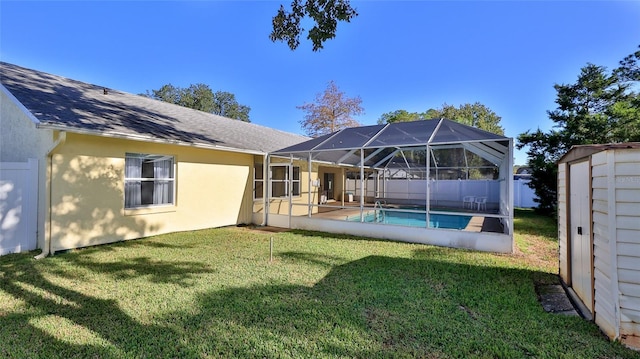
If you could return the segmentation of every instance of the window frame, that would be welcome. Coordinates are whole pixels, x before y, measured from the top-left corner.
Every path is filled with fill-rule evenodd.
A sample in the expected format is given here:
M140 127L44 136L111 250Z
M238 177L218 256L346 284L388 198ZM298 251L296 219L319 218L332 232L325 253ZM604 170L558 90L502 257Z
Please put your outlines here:
M269 184L268 189L268 198L283 199L289 198L289 192L292 190L291 197L299 197L302 195L301 186L301 173L300 166L295 166L290 164L280 163L273 164L269 164L268 180ZM284 183L284 195L274 196L273 183ZM274 175L273 167L284 167L284 179L274 179L273 173Z
M254 163L253 188L253 201L260 200L264 200L264 185L265 181L264 176L264 163ZM257 187L257 182L262 184L261 190L259 192L259 197L256 195L258 194ZM260 178L257 178L259 174ZM259 166L259 171L258 169Z
M125 211L140 209L176 206L176 161L175 156L155 154L127 152L125 155L124 188L123 203ZM165 170L169 172L167 177L156 177L156 166L153 166L153 177L144 176L144 171L148 172L150 168L144 166L150 159L152 163L162 161L169 161L169 165L159 171ZM152 202L156 201L157 182L168 183L167 193L168 199L166 202L160 203L143 203L142 197L148 198L151 195ZM129 159L141 159L140 168L140 177L127 177ZM140 204L132 204L133 200L128 200L128 193L136 188L129 188L126 184L140 182L139 192L140 190ZM145 193L148 189L143 189L142 183L152 183L154 187L145 186L145 188L153 188L151 193Z

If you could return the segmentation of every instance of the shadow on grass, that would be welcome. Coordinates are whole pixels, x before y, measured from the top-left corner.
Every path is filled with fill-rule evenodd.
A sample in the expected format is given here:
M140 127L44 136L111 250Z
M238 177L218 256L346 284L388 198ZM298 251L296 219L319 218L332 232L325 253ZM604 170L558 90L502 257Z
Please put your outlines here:
M133 319L115 301L96 298L53 283L28 261L0 262L2 290L30 307L18 313L0 313L0 337L4 338L0 356L11 357L267 357L368 357L372 358L393 357L509 357L636 357L640 356L604 339L595 326L580 319L545 313L537 302L531 278L533 271L452 263L443 257L443 252L417 250L413 259L371 256L334 267L316 285L266 284L204 292L195 296L192 307L152 313L153 319L145 324ZM102 342L89 344L72 343L74 338L43 329L39 322L46 318L63 319L92 332ZM93 263L98 271L116 275L126 268L137 275L148 275L147 261L135 261L125 264ZM193 268L177 266L169 271L179 276L171 279L177 283L195 273ZM311 254L293 252L286 255L291 259L307 262L313 258ZM63 258L86 267L92 266L90 258ZM328 265L337 258L326 256L315 261Z
M345 261L344 257L324 255L316 253L302 252L278 252L277 257L300 262L304 262L310 264L328 268L332 267L338 263L341 263Z
M288 232L281 234L285 236L289 233L293 235L304 237L324 238L346 240L358 241L375 242L388 242L388 240L358 236L346 234L333 233L317 231L293 229L288 231Z
M58 284L44 276L34 265L30 256L0 259L0 291L23 304L17 312L0 312L0 337L2 341L0 348L0 357L36 358L135 357L196 357L197 350L181 342L181 333L166 325L158 324L142 324L126 313L115 300L97 298ZM185 286L189 279L200 273L212 272L197 262L160 262L141 257L105 263L93 261L88 255L90 251L83 251L83 255L71 253L40 263L58 268L48 268L43 272L82 281L82 277L58 267L70 264L96 272L105 273L117 280L141 276L147 277L150 283L170 283ZM76 330L58 331L60 322L70 323ZM88 338L96 344L76 344L77 341L85 342ZM78 331L85 333L81 339L77 339Z
M171 329L163 326L142 324L134 320L121 309L116 301L97 298L55 284L38 273L20 266L13 267L1 265L3 274L0 280L2 291L23 302L29 310L0 315L0 329L3 343L0 352L2 357L47 358L93 357L109 358L121 353L134 357L148 357L149 349L158 344L158 338L162 338L162 345L174 352L189 353L190 349L180 343L178 334L171 333ZM99 343L95 345L74 343L73 332L57 332L56 326L62 319L87 332Z
M555 357L565 352L575 357L606 357L612 354L633 357L632 353L608 342L593 325L575 317L562 317L544 312L537 301L529 270L483 267L442 262L435 258L424 260L370 256L335 268L313 287L286 285L267 285L248 288L235 288L203 294L198 298L200 314L190 317L188 327L200 328L206 340L188 339L210 353L230 353L242 357L271 357L282 355L288 357L503 357ZM165 320L173 322L188 315L187 311L174 313Z
M211 273L215 271L208 264L200 262L180 261L173 261L167 262L145 257L140 257L124 259L111 262L95 262L89 257L81 255L77 255L74 257L70 258L73 264L95 272L107 274L118 280L126 279L144 276L152 283L170 283L189 287L194 276L205 273Z
M158 242L153 240L153 237L142 237L142 238L120 241L88 246L90 247L79 247L75 249L62 250L54 252L56 255L61 254L74 254L80 251L85 255L96 253L96 252L101 253L106 251L110 252L114 252L120 249L131 247L151 248L160 249L172 249L181 250L187 248L192 248L195 246L182 243L178 244L174 244L163 242Z

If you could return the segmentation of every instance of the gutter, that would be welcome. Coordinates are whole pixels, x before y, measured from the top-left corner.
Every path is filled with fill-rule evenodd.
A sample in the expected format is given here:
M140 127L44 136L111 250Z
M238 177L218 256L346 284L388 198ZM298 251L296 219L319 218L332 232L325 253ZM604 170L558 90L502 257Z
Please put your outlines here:
M52 175L53 171L52 164L52 157L55 151L66 142L66 132L62 131L58 134L57 138L52 147L48 150L46 155L47 159L47 208L44 239L44 245L40 254L34 257L37 260L47 257L51 252L51 242L52 232L51 234L52 220L51 216L52 210Z
M168 144L191 147L239 153L255 155L264 155L265 152L258 150L253 150L231 147L215 145L201 144L192 143L178 140L173 140L157 138L149 136L140 135L111 131L101 131L73 128L65 126L39 123L36 128L43 129L56 130L86 135L91 135L104 137L156 143Z
M269 192L269 187L270 183L269 176L270 155L265 153L263 163L263 220L261 226L267 226L268 222L269 204L270 198L268 198Z

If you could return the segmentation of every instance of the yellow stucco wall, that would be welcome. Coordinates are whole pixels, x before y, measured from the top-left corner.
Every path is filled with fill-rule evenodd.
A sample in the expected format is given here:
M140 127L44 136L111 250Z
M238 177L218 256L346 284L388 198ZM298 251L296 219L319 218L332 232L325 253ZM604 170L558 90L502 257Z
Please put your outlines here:
M131 239L170 232L192 230L251 222L252 210L252 183L253 155L164 144L159 144L75 134L68 134L65 144L57 150L52 159L51 206L51 246L53 251ZM175 156L175 205L124 210L124 172L125 156L126 152Z
M338 201L342 201L343 197L345 179L344 178L345 172L343 168L336 166L328 166L324 165L319 167L319 176L322 182L324 179L324 173L332 173L334 176L334 186L333 188L334 196L333 200ZM323 187L327 184L322 183Z

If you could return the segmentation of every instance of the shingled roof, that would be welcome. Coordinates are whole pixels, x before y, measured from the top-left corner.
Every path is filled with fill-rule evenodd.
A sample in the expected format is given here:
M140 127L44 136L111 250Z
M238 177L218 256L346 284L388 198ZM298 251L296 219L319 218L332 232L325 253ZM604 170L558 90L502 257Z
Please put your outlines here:
M173 143L200 147L266 153L309 140L306 137L167 103L149 98L78 81L59 76L25 68L0 61L0 83L39 121L37 128L59 130L148 141Z

